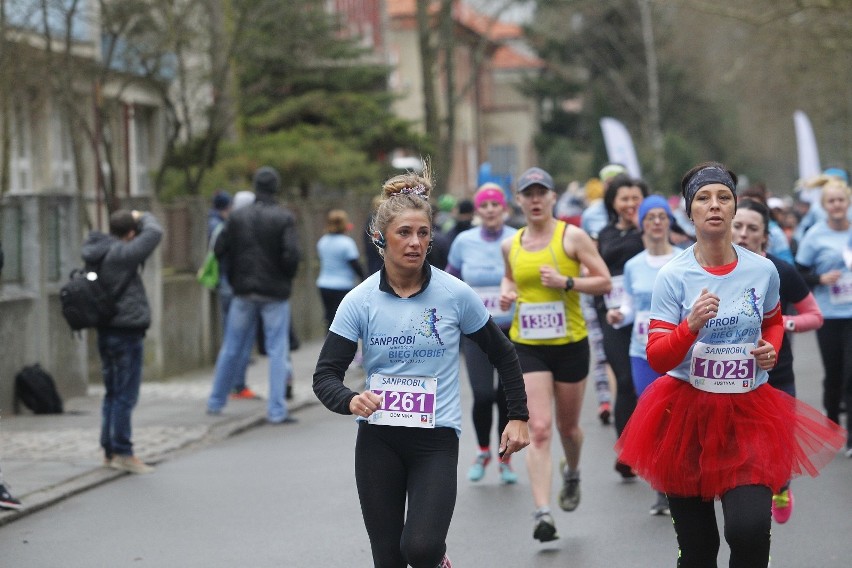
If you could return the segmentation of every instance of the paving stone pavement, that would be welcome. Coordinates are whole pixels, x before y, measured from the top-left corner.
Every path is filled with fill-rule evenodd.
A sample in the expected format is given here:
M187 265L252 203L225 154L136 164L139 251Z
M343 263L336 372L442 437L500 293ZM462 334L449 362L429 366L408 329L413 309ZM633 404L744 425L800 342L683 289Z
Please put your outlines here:
M70 398L64 401L65 411L62 415L41 415L23 414L0 417L0 465L4 482L25 507L20 511L0 511L0 526L53 504L65 498L126 474L103 466L103 455L99 444L100 406L104 390L102 384L91 384L85 396ZM143 382L139 402L133 414L134 453L147 463L156 464L200 445L213 443L236 433L265 423L268 388L268 366L266 357L257 357L247 371L247 384L262 397L258 400L230 400L220 416L206 415L206 401L210 391L213 369L206 368L158 382ZM306 342L290 356L294 371L293 398L289 403L290 411L295 413L306 405L318 403L311 389L311 378L322 343Z

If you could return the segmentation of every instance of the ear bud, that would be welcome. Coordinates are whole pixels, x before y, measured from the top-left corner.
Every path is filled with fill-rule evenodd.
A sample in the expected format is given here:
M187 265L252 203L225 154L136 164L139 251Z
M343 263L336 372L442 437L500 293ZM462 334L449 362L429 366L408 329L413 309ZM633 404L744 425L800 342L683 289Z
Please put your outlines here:
M426 254L428 255L431 251L433 247L434 238L430 238L429 245L428 243Z
M379 230L378 233L378 237L374 236L372 240L372 241L376 247L383 249L386 247L386 241L384 236Z

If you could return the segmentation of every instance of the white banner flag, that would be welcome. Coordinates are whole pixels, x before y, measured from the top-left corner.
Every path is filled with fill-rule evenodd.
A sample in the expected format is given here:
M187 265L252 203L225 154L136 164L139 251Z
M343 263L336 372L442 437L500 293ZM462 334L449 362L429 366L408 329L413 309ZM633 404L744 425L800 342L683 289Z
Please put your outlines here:
M609 161L623 165L632 177L641 178L641 171L632 140L631 136L624 125L619 121L613 118L607 117L602 117L600 122Z
M803 111L797 110L794 113L794 123L797 146L799 178L803 180L813 177L820 174L822 170L820 163L817 145L811 123L807 115Z

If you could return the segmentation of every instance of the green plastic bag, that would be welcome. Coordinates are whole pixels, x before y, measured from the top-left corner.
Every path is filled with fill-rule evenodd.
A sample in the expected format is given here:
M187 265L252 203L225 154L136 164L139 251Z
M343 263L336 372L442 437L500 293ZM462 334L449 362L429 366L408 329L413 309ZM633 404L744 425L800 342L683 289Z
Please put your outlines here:
M218 285L219 279L219 264L215 254L211 251L209 251L206 256L204 261L197 273L197 279L200 284L211 290L215 289Z

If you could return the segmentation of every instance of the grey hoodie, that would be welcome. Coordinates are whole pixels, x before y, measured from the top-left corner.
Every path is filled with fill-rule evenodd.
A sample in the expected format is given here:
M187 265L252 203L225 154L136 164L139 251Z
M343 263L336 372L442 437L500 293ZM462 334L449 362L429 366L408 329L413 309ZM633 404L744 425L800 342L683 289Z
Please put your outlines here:
M156 248L162 238L163 230L154 216L145 212L139 219L140 231L131 241L124 241L115 236L95 231L90 232L82 246L82 257L87 266L93 267L100 263L99 277L103 283L115 296L123 285L130 279L123 294L117 300L118 312L106 328L114 330L143 331L149 327L151 322L150 309L143 283L138 269Z

